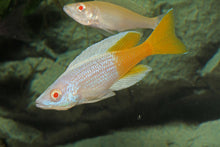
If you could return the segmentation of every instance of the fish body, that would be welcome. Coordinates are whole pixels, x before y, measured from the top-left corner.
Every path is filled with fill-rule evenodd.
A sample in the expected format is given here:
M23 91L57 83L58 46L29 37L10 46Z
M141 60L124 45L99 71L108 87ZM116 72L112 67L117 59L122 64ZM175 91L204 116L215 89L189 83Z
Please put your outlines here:
M89 47L73 60L63 74L51 85L48 88L44 93L42 93L36 101L36 106L43 109L48 109L65 110L77 105L88 103L94 103L115 95L114 91L124 89L133 85L142 79L151 69L148 65L136 64L148 56L156 54L180 54L186 52L185 46L175 35L173 17L173 10L170 10L162 20L146 41L139 45L135 46L139 41L141 36L140 33L133 31L124 32L111 36Z
M132 11L125 8L108 2L94 1L90 1L88 2L74 3L65 5L63 9L66 13L68 15L81 24L93 27L102 29L109 32L117 31L119 32L127 30L142 28L146 28L155 29L155 28L159 23L163 15L161 15L157 17L151 18L140 15Z

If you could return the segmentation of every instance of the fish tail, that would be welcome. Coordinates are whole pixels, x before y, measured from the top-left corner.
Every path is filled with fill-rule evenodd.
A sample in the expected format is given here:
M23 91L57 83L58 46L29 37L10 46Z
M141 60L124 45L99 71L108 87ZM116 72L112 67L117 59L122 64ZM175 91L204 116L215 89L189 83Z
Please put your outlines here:
M185 45L176 37L174 27L174 22L173 9L172 9L167 12L167 13L163 18L155 29L150 36L143 44L143 45L147 45L149 50L148 51L148 55L159 54L181 54L187 52Z

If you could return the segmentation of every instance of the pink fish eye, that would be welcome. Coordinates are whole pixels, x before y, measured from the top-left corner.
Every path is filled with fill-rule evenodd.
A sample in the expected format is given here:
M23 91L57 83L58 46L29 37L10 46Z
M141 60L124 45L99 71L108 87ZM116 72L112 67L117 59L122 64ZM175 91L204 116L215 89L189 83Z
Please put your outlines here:
M50 95L52 99L52 100L56 101L59 100L60 96L61 97L62 92L58 89L54 89L52 90L51 91Z

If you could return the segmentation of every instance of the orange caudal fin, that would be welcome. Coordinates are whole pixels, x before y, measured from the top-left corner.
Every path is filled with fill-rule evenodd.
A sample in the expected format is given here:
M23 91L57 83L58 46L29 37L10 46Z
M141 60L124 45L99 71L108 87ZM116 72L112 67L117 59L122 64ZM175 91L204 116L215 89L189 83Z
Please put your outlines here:
M175 33L174 22L173 9L170 9L152 33L145 43L150 45L152 50L152 54L179 54L187 52L185 45L176 37Z

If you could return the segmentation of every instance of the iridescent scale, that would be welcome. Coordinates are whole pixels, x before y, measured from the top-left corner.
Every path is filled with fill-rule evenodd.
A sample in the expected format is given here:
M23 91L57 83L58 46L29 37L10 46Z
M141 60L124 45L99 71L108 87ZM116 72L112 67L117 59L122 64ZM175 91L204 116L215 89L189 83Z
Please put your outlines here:
M110 88L119 78L119 77L115 63L115 59L112 54L108 53L102 55L100 55L87 60L87 61L80 65L75 68L71 69L67 74L70 78L71 79L71 83L78 89L78 93L86 91L92 91L96 92L106 90Z

